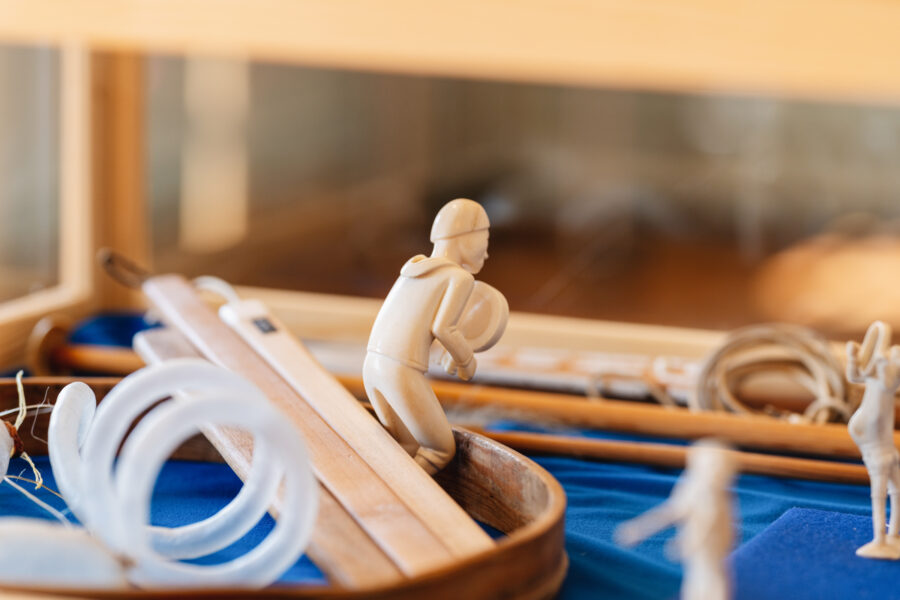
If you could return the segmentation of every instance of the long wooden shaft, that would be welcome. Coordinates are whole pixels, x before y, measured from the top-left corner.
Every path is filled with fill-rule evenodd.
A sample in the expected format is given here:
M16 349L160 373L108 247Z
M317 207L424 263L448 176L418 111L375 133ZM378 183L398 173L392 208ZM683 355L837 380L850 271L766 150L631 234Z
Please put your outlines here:
M519 432L494 432L474 428L475 431L519 451L594 459L606 461L635 463L677 468L684 468L688 447L668 444L590 439L554 435ZM864 466L839 462L735 451L740 472L780 477L846 483L869 484L868 474Z
M441 403L447 408L481 412L486 415L547 424L554 424L682 439L694 439L713 436L741 447L809 454L858 458L861 454L844 426L835 424L815 425L789 423L762 416L742 415L720 412L695 413L682 408L664 408L654 405L610 400L592 401L578 400L569 395L480 386L433 380L432 385ZM358 397L365 397L361 377L340 376L340 381ZM900 434L895 433L895 444L900 444Z
M74 371L94 372L121 375L126 375L145 366L144 362L135 352L126 348L87 344L78 344L76 345L66 345L53 350L50 360L51 364L64 366Z
M413 489L388 485L377 471L378 465L367 464L321 416L203 302L188 281L174 274L150 277L142 285L144 292L164 322L180 333L202 356L249 379L296 425L306 438L316 476L407 576L415 576L447 564L463 552L456 546L452 552L427 521L413 511L405 496L413 492L426 501L442 519L457 523L457 531L472 530L468 557L485 549L478 535L487 537L457 504L431 479ZM237 438L225 432L210 439L240 476L250 452L248 440ZM409 458L410 469L419 469Z
M272 333L262 334L252 326L251 322L238 321L245 326L237 331L293 387L302 394L313 407L369 464L381 464L379 473L396 492L406 487L418 487L432 483L423 470L405 465L409 457L389 436L383 428L363 410L345 388L323 370L304 347L279 324ZM127 374L142 367L145 363L141 356L130 349L82 344L68 344L52 350L51 363L82 371L101 371L118 374ZM463 556L472 552L472 548L481 544L486 551L492 545L488 537L473 523L470 527L460 526L461 519L442 521L435 512L439 508L425 496L408 494L406 500L419 515L434 528L448 526L444 531L437 531L453 552L458 549ZM277 352L273 354L267 350L267 345L275 344ZM277 322L271 315L265 314L266 319Z
M350 392L321 366L297 338L258 301L230 302L220 310L220 317L302 397L319 415L378 475L441 540L453 554L463 557L471 556L474 552L490 550L495 544L457 505L439 501L429 492L434 486L434 481L385 430L379 421L367 412Z
M83 344L68 344L50 350L49 364L68 370L109 374L125 375L144 366L143 360L131 350L124 348ZM784 387L784 382L774 381L759 381L756 387L746 390L748 395L741 398L748 407L760 410L767 406L791 412L801 412L810 399L804 397L802 387L798 396L798 389ZM900 428L900 402L895 408L895 422ZM559 394L570 399L587 399L575 395Z
M684 465L685 447L666 444L585 439L568 436L513 432L494 432L468 427L519 451L598 459L606 461L657 465L665 467L679 468ZM742 471L766 475L849 483L868 483L866 470L860 465L746 452L737 452ZM52 403L62 388L76 379L69 377L35 377L25 379L25 392L28 404L39 404L45 397ZM15 381L11 378L2 378L0 382L0 407L13 407L17 405ZM82 378L101 399L120 379L105 378ZM213 449L205 453L197 448L191 458L208 460L219 456ZM42 435L46 428L46 415L36 430ZM28 452L39 453L42 449L35 445Z
M859 458L859 452L843 425L810 425L789 423L762 416L721 413L696 413L676 408L667 409L654 405L604 399L589 401L564 394L510 389L432 380L432 385L443 405L448 408L476 411L524 420L674 438L695 439L708 436L716 436L735 445L750 448ZM77 357L78 364L86 368L91 359L103 355L102 351L93 348L88 353L81 347L70 347L65 356ZM339 375L338 379L357 397L365 398L361 377ZM895 434L895 443L900 445L900 434Z

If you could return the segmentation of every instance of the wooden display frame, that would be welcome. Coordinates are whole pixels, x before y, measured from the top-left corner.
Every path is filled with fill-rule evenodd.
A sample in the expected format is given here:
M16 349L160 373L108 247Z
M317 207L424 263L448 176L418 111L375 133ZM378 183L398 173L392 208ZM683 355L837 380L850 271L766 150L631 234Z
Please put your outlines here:
M14 43L55 45L62 49L60 248L60 285L0 305L0 365L20 364L25 337L38 317L52 312L78 316L100 308L129 308L141 300L97 274L92 258L97 248L108 245L151 268L145 209L143 165L143 54L153 52L226 56L329 67L429 75L689 92L769 93L779 95L880 102L900 100L900 40L892 27L900 17L900 7L873 0L808 0L788 6L769 0L734 6L691 0L675 3L572 0L565 8L546 0L465 2L444 8L403 0L378 3L307 0L218 1L212 11L211 0L158 0L150 5L135 1L85 0L76 4L61 0L0 0L0 40ZM517 346L540 346L700 357L717 344L722 334L702 330L625 324L517 313L512 316L505 343ZM300 337L364 340L378 305L375 300L255 288L246 294L261 297ZM807 35L810 14L816 14L817 35Z
M336 68L538 83L701 93L773 94L818 99L888 102L900 101L899 5L871 0L800 0L789 5L773 0L724 5L703 0L680 0L674 4L657 0L570 0L563 5L547 0L465 0L443 6L400 0L380 2L313 0L161 0L150 3L133 0L0 0L0 41L60 47L61 110L59 285L0 305L0 365L21 364L26 337L36 321L49 313L79 316L100 309L136 307L141 300L98 275L93 258L98 247L109 246L152 269L145 216L143 97L143 56L150 52L225 56ZM719 343L723 334L708 331L513 313L505 341L506 345L701 357ZM299 337L364 341L380 304L377 300L245 287L240 294L262 299ZM524 528L513 549L527 557L539 555L544 536L562 541L562 491L545 482L551 491L539 527ZM462 452L478 470L494 465L491 447L473 436L460 437ZM555 556L547 586L531 590L539 598L558 586L565 565ZM436 589L447 582L431 579L400 591L412 598L431 583ZM815 25L815 35L802 35Z
M540 347L615 353L677 356L700 359L721 343L726 333L716 331L666 326L634 324L519 312L512 312L502 343L506 347ZM259 299L297 335L303 338L365 343L381 302L377 299L239 286L238 291L242 297Z
M81 314L89 309L95 295L92 251L94 240L94 207L90 194L90 123L89 114L91 109L89 56L82 48L70 45L60 48L60 139L59 174L60 187L59 206L58 282L55 286L0 304L0 364L11 365L21 359L27 337L36 322L48 313Z
M561 3L548 0L461 0L446 4L422 3L411 0L385 0L381 2L311 0L156 0L152 3L122 0L80 0L77 4L61 0L0 1L0 39L21 43L81 43L103 51L210 54L338 68L543 83L691 92L729 92L888 102L900 100L900 38L896 34L900 5L876 0L763 0L721 3L707 0L567 0Z

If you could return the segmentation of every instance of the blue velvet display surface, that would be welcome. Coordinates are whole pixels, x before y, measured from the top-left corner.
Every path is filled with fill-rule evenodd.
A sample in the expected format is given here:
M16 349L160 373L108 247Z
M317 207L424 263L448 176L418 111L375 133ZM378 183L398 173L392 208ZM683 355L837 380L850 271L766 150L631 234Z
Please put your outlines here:
M735 582L735 600L763 600L773 598L790 598L794 600L844 600L850 598L870 598L883 600L900 598L900 562L894 561L864 559L855 555L856 549L872 539L872 523L870 517L810 509L796 508L789 510L767 529L734 552L732 557Z
M680 566L664 557L663 547L673 534L671 530L655 536L633 549L621 549L610 540L617 524L651 508L667 498L679 474L676 470L553 457L531 456L563 484L568 500L566 519L566 544L570 562L569 572L561 592L561 598L626 598L643 599L676 597L680 583ZM869 490L866 486L843 485L746 475L739 478L734 489L738 503L736 528L739 541L746 545L790 508L801 507L869 516ZM184 524L213 513L237 493L240 483L227 466L173 461L167 464L156 487L153 505L153 522L162 525ZM44 516L40 510L26 502L10 486L0 485L0 510L6 515ZM95 343L113 343L130 340L130 333L121 330L143 326L131 317L123 328L89 323L94 333L88 341ZM321 583L321 573L305 559L283 576L284 583ZM245 549L260 539L272 524L268 518L244 539L211 560ZM600 438L635 439L628 436L582 432L565 432ZM796 557L795 570L812 570L813 562ZM14 459L9 472L16 475L27 467L21 460ZM40 459L38 464L52 488L49 463ZM40 497L58 507L63 504L47 492L38 492ZM777 588L779 570L766 575ZM100 331L115 331L114 340L96 334ZM769 597L795 598L789 593ZM829 575L819 569L820 576L827 579ZM498 424L501 428L510 429L510 424Z

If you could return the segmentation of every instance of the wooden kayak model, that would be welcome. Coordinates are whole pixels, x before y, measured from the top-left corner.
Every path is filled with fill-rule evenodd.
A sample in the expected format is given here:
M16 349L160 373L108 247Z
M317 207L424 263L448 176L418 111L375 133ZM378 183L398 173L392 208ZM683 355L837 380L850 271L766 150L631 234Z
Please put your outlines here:
M478 598L513 598L528 600L553 597L563 581L568 563L564 548L564 528L565 496L561 487L546 471L524 456L483 436L456 428L457 456L436 478L442 488L473 518L506 534L492 548L481 554L412 578L401 577L370 586L279 586L268 589L246 592L230 589L191 589L190 594L202 597L242 598L246 597L351 599L356 598L395 599L433 598L437 599ZM0 586L0 595L18 595L23 598L138 598L142 599L183 597L187 591L171 590L159 591L137 590L122 592L76 589L44 589L37 583L30 588ZM199 436L180 448L172 458L178 460L222 461L221 455L203 438ZM26 450L33 455L46 454L46 445L37 439L45 437L49 415L45 413L37 416L32 438L30 418L23 434ZM25 378L26 394L30 402L39 403L46 393L50 403L65 383L32 382ZM14 386L2 386L0 410L16 407ZM96 381L90 385L99 399L119 380L110 378L108 382Z
M307 442L320 490L320 510L307 554L333 584L329 588L276 587L262 594L293 597L442 598L540 598L552 596L561 584L566 568L563 521L566 500L561 487L549 474L529 459L486 437L457 428L454 433L458 450L451 464L432 480L362 407L354 397L297 346L288 360L273 360L233 332L197 295L187 280L177 276L148 277L141 287L167 328L143 333L137 348L147 363L198 355L248 378L294 423ZM245 477L252 453L252 439L232 428L209 428L202 431L212 445L201 441L186 445L179 456L207 460L222 457L240 477ZM89 590L51 590L56 596L125 597L169 597L183 595L187 590L108 592ZM48 391L47 382L33 381L26 386L29 403L39 403L46 392L51 402L60 387ZM98 398L110 389L115 380L93 380L92 386ZM250 594L236 590L210 590L200 592L232 597ZM493 541L475 520L506 534ZM36 439L25 440L32 455L47 451ZM44 437L47 418L42 414L36 423L37 437ZM290 510L276 500L271 512ZM9 393L1 397L9 407L15 406ZM48 593L37 588L22 592Z

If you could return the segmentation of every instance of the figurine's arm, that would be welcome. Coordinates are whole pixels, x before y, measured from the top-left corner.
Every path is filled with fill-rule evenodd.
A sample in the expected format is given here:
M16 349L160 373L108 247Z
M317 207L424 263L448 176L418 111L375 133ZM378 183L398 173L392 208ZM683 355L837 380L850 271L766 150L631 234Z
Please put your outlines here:
M892 346L888 354L884 359L885 363L883 370L885 376L884 381L887 389L893 394L900 386L900 346Z
M861 384L866 382L860 371L858 361L858 354L860 347L858 343L851 341L847 343L846 348L847 361L846 374L847 380L852 383Z
M440 305L437 311L432 327L432 333L435 337L447 351L459 369L458 375L463 379L470 379L473 374L474 355L465 338L457 327L458 321L474 286L474 279L464 274L452 276L449 280Z
M894 393L900 383L900 370L894 362L885 357L877 359L876 366L876 372L879 377L890 394Z
M662 530L674 525L682 516L683 512L678 502L675 502L671 499L632 519L621 524L614 532L614 539L620 546L632 546Z

